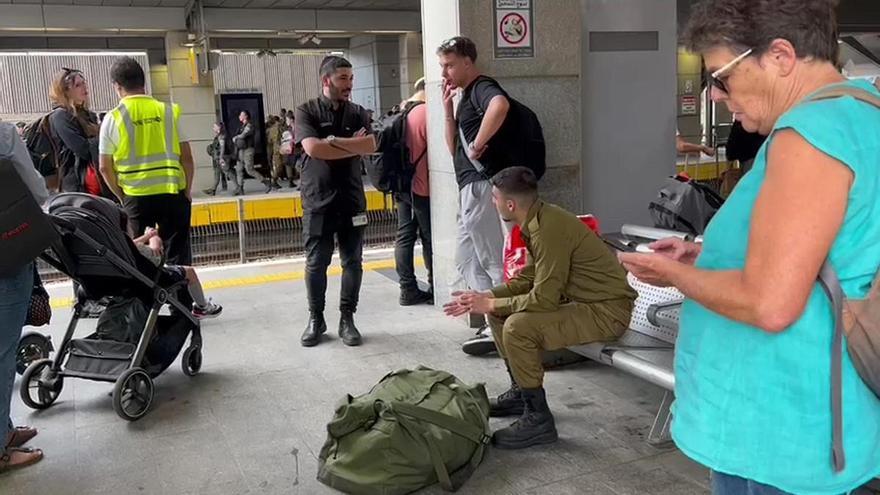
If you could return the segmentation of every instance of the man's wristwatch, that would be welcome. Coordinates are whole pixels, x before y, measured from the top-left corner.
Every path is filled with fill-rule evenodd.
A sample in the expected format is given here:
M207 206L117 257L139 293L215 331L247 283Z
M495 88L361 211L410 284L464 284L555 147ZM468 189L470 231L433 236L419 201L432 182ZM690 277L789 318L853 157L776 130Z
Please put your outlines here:
M336 136L332 135L328 135L330 136L327 136L326 140L328 143L332 143L336 140Z

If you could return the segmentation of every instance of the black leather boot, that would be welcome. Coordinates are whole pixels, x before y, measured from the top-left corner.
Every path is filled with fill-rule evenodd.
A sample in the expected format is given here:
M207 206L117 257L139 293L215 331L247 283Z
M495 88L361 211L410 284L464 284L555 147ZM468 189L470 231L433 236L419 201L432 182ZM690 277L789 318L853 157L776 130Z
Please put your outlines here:
M490 398L490 417L522 416L524 409L524 403L521 390L514 379L507 361L505 359L505 363L510 380L510 388L496 398Z
M417 287L412 288L401 289L399 300L400 306L410 306L422 304L434 305L434 299L433 294L422 290Z
M345 345L350 346L358 346L362 344L362 339L353 319L353 313L345 311L342 311L339 326L339 335Z
M496 431L493 436L493 442L495 447L503 449L521 449L536 445L552 443L558 439L555 423L546 401L545 393L543 388L535 389L521 389L525 407L523 415L508 427Z
M301 344L305 347L312 347L317 345L320 343L322 335L327 332L327 326L323 314L318 312L311 312L307 326L301 338Z

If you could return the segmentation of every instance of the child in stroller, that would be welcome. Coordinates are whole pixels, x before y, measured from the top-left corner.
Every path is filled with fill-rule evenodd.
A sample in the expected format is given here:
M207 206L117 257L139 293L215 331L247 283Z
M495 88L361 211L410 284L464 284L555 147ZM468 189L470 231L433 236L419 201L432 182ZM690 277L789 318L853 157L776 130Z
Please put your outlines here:
M189 293L193 300L193 315L199 319L215 318L221 314L222 306L214 303L210 298L206 299L200 280L194 268L190 266L164 265L162 270L167 272L168 276L177 281L186 280ZM164 249L161 237L155 228L148 227L140 237L136 237L133 241L139 252L157 266L161 266Z
M184 373L191 376L200 370L202 362L202 342L198 318L193 315L185 277L175 277L173 271L164 270L141 255L131 238L125 232L125 215L115 204L105 199L79 193L64 193L53 198L48 205L49 215L59 234L59 240L40 257L79 283L90 300L110 296L113 302L101 316L96 333L80 339L72 338L82 314L83 299L77 298L70 323L54 357L33 362L22 375L20 394L24 404L35 409L49 408L59 396L65 378L81 378L115 383L112 395L114 409L122 419L133 421L144 416L149 410L154 394L153 380L173 362L189 338L190 344L183 354L181 362ZM159 314L167 305L171 315Z

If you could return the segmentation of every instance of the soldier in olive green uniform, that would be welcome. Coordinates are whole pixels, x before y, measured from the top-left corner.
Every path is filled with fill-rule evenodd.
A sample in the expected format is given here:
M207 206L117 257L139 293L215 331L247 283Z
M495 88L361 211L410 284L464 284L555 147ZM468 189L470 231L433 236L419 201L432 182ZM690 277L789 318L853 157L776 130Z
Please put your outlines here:
M270 116L267 126L266 136L267 138L267 150L269 153L269 158L271 165L271 180L270 187L273 189L280 189L278 182L279 177L284 173L284 163L280 152L282 137L282 127L281 120L275 116Z
M604 243L574 215L554 205L545 203L538 198L536 177L527 167L511 167L493 176L493 199L502 219L518 223L529 253L528 264L514 279L487 292L455 292L453 301L445 306L446 313L455 316L469 312L489 315L489 321L498 350L506 362L511 379L511 388L492 401L490 415L495 416L521 415L511 426L495 432L493 439L496 447L512 449L556 441L557 437L554 420L547 405L543 384L542 351L599 341L614 341L627 330L637 293L627 284L625 271Z

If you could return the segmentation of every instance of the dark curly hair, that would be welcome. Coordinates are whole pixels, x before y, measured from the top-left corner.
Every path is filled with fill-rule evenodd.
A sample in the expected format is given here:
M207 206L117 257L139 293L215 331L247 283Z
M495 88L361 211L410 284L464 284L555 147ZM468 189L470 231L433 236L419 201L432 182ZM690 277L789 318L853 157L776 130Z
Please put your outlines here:
M839 0L702 0L693 7L689 21L683 33L682 42L689 51L704 52L715 47L726 46L742 51L751 48L758 54L766 50L774 39L784 39L792 43L799 58L811 58L836 64L838 57L838 28L836 10Z

